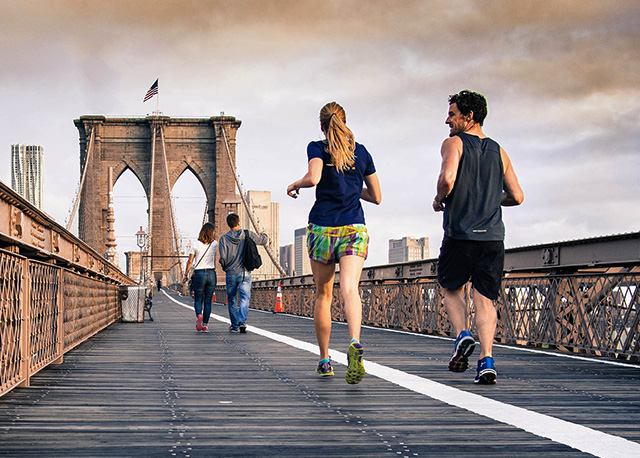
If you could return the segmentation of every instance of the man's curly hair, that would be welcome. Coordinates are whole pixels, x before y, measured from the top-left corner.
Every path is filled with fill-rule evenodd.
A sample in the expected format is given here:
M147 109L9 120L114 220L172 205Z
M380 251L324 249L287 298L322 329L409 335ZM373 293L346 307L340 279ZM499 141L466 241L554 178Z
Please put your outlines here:
M488 112L486 99L482 94L466 90L462 90L457 94L449 95L449 105L455 103L461 114L466 115L472 112L473 114L473 120L481 126L482 126Z

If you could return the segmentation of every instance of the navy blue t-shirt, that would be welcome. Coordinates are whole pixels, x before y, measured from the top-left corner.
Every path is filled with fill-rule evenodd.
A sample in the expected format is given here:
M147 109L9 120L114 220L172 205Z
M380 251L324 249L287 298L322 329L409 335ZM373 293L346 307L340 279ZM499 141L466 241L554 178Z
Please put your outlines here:
M354 165L343 172L338 172L332 163L330 155L325 149L327 145L325 141L309 142L307 149L308 160L320 157L323 161L322 177L316 187L316 201L309 214L309 222L317 225L333 227L365 223L364 214L360 200L363 187L364 177L374 174L376 170L371 156L363 145L356 143Z

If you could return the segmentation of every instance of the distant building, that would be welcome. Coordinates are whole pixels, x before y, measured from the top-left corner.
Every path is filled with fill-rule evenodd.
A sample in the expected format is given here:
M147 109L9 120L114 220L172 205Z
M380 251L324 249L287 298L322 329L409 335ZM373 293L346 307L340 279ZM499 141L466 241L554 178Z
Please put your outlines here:
M295 255L294 244L282 246L280 248L280 262L285 271L287 276L295 276Z
M388 260L389 264L396 263L421 260L429 258L429 238L427 237L416 239L409 237L404 237L400 239L393 239L389 240Z
M279 203L271 202L271 192L250 190L246 192L245 198L259 227L260 231L264 231L269 237L268 245L277 262L279 262ZM273 263L268 255L264 246L257 246L262 260L262 266L258 269L251 272L253 280L260 280L271 279L279 277L280 273L278 269ZM227 200L223 202L229 213L237 213L240 217L240 222L241 228L256 231L251 222L248 214L239 195L235 199ZM219 230L219 236L223 235L227 229L225 220L224 225L225 230Z
M140 282L141 278L141 268L142 252L138 251L129 251L124 253L126 258L126 274L133 279Z
M43 182L43 162L44 150L43 146L33 145L15 144L11 146L11 187L19 194L38 208L42 210Z
M305 226L304 228L296 229L294 232L295 270L295 275L308 275L312 273L307 250L307 230Z

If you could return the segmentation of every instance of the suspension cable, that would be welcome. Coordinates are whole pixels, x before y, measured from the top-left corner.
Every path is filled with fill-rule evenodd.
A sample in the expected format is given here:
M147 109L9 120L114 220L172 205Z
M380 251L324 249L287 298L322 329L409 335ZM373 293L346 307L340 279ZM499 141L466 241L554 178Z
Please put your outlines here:
M238 188L242 202L247 212L248 217L256 232L261 232L256 222L246 199L239 179L237 173L237 171L232 159L224 125L220 126L227 154L236 184ZM269 244L264 246L265 250L276 268L277 268L281 276L286 276L286 272L276 260L273 254Z
M95 131L96 127L92 125L89 143L83 169L82 175L78 189L76 193L71 213L68 217L66 228L69 231L75 216L82 193L82 191L86 177L91 153L93 149L95 135Z

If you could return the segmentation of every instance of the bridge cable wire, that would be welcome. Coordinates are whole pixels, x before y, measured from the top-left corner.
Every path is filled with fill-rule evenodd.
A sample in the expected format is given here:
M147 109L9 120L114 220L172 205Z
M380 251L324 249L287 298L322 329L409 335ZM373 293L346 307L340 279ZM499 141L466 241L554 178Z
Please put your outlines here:
M203 216L203 220L202 225L204 225L207 221L208 223L208 212L209 208L208 207L208 201L205 201L205 207Z
M221 130L228 159L233 173L234 179L238 188L242 202L247 212L248 217L256 232L262 232L255 220L256 218L246 200L244 192L237 173L237 170L233 162L224 125L221 125ZM272 251L270 246L273 241L269 240L269 244L264 245L265 250L274 265L278 270L281 276L286 276L286 272L284 269L276 259Z
M145 272L151 274L152 262L152 254L151 249L152 245L153 211L153 205L155 169L155 155L157 131L157 125L154 121L153 127L151 155L151 172L149 192L149 215L148 220L147 255L147 263L145 267ZM151 282L151 279L145 275L146 281ZM141 264L142 266L142 259Z
M73 222L79 203L87 173L91 153L93 149L95 135L95 131L96 127L94 125L91 130L90 138L81 178L76 192L74 201L72 205L72 208L67 218L66 229L69 230Z
M174 206L172 193L172 189L170 185L169 172L165 144L164 129L162 125L160 127L160 133L162 145L163 160L166 173L166 181L169 197L169 207L171 224L172 234L172 243L174 252L180 254L180 247L179 236L177 226L177 218ZM184 275L183 270L182 263L178 262L179 270L179 278L182 279Z

